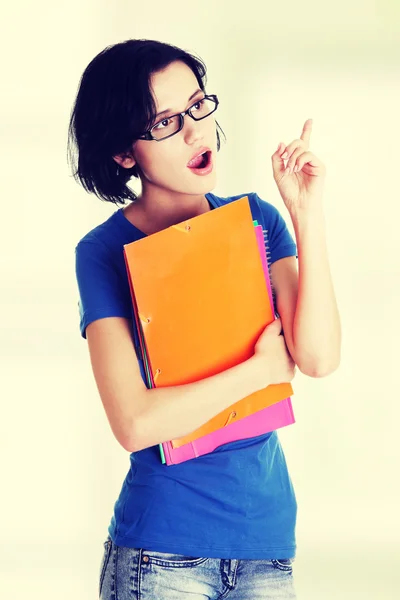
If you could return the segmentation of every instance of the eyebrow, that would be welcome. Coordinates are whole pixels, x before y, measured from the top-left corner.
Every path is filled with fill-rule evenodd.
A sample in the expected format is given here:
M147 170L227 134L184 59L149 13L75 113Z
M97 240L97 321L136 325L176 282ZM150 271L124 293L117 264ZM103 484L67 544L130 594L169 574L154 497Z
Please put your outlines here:
M172 109L167 109L159 113L155 116L155 119L157 119L165 114L173 112L172 111ZM189 103L199 92L201 92L203 91L199 88L192 94L188 100Z

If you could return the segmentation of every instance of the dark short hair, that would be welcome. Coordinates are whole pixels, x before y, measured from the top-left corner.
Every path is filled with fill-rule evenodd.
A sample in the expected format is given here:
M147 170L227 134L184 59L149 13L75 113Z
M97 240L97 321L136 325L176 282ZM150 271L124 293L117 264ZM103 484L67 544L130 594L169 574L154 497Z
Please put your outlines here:
M102 200L118 204L125 204L127 200L135 201L138 197L126 184L133 177L139 178L139 170L136 165L129 169L119 168L112 157L130 150L134 141L153 124L156 108L150 87L150 79L152 74L165 68L174 61L182 61L193 71L201 90L205 93L206 77L206 66L200 58L175 46L157 41L144 39L131 39L107 47L94 58L85 69L80 81L69 124L67 155L75 180L82 185L87 192L93 193ZM217 150L221 149L218 128L223 132L217 122Z

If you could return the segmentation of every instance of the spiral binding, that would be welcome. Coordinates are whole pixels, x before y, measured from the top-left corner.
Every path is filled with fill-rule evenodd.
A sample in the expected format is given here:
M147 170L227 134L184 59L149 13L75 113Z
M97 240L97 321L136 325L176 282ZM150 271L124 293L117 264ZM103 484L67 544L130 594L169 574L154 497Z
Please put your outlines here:
M277 312L276 305L276 295L275 290L273 286L271 274L271 254L269 244L268 230L267 230L263 228L262 230L263 234L264 242L266 253L268 267L268 271L271 285L272 296L273 300L275 316L277 317L279 316Z

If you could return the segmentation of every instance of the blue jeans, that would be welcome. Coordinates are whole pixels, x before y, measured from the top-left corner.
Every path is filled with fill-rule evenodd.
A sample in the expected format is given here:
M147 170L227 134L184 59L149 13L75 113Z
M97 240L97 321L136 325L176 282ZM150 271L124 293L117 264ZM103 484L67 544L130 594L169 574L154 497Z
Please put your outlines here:
M116 546L109 535L104 543L104 552L100 569L99 599L106 600L187 600L221 600L295 600L296 596L293 584L292 559L248 560L201 558Z

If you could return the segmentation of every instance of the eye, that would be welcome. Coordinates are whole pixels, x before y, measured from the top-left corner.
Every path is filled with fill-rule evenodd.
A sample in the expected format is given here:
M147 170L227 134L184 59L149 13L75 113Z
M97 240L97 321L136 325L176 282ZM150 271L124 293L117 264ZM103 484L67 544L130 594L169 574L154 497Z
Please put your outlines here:
M193 105L192 104L192 109L196 110L200 110L203 106L205 102L205 98L202 99L198 101Z
M166 118L162 120L154 126L154 129L159 130L168 126L172 121L170 118Z

